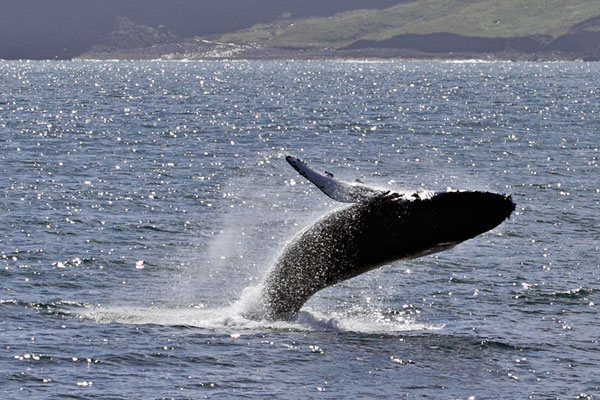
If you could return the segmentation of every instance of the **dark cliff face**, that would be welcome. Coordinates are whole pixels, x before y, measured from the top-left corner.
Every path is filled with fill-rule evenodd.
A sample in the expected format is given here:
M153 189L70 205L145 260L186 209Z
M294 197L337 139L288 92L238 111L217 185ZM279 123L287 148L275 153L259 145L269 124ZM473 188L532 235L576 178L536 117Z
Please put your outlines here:
M359 8L387 8L403 0L193 0L0 0L0 58L9 59L27 58L32 59L68 59L81 54L96 44L106 41L110 34L119 29L118 18L126 18L138 25L143 25L156 30L163 29L175 35L186 37L220 34L250 27L258 23L272 21L284 15L299 18L314 16L328 16L336 13Z
M600 60L600 32L582 31L580 32L570 33L560 36L549 44L545 49L549 51L556 51L568 54L572 54L577 57L581 58L586 61L596 61Z
M468 37L455 34L445 33L433 33L431 34L407 34L396 36L387 40L377 41L370 41L364 40L358 41L347 47L347 49L355 49L369 47L378 48L401 48L417 50L430 53L463 52L496 52L504 50L508 48L521 51L539 51L542 47L542 40L551 41L551 37L534 37L500 38Z
M343 50L374 49L407 49L441 55L453 53L476 54L512 53L516 55L521 54L556 54L568 58L578 58L586 60L600 60L600 32L586 31L580 31L573 33L569 33L554 39L550 36L542 35L508 38L470 37L447 33L417 34L409 34L399 35L389 39L380 41L358 40Z

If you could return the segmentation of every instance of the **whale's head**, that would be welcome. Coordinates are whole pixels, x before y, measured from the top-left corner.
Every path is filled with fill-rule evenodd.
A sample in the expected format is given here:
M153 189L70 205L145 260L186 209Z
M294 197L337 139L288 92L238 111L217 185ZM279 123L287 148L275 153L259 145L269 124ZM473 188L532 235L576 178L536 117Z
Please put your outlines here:
M494 228L504 221L516 209L510 195L476 191L438 192L424 199L406 200L391 197L362 204L358 207L364 208L361 231L362 243L361 250L365 262L377 260L369 269L398 259L419 257L445 250Z
M435 194L431 199L432 220L430 219L432 225L431 229L438 234L450 239L461 241L466 240L493 229L509 217L515 209L515 205L510 195L498 194L489 192L473 191L459 191L455 192L444 192Z

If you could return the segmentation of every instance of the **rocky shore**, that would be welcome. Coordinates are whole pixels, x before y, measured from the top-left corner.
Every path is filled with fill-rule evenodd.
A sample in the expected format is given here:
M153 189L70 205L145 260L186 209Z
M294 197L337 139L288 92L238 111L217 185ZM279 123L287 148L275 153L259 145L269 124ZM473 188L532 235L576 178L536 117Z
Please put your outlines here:
M533 51L527 51L511 48L505 48L498 50L489 50L484 48L477 51L466 49L451 51L431 51L416 47L398 48L373 45L361 47L340 49L290 48L266 47L258 45L244 45L199 39L187 39L179 42L156 44L141 47L113 48L98 45L74 59L113 60L317 60L340 59L375 59L458 60L472 59L492 61L497 60L524 61L599 61L600 57L597 52L580 52L566 51L559 49L537 49Z

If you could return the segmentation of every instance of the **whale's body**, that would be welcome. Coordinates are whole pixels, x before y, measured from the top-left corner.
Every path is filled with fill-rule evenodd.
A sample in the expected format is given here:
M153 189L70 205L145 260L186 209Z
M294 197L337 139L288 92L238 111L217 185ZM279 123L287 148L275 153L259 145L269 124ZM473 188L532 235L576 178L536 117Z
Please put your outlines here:
M290 164L332 198L342 201L355 201L356 203L328 214L300 233L287 245L265 279L262 297L263 311L261 317L273 320L292 319L308 299L319 290L397 260L415 258L445 250L496 227L511 214L515 207L509 196L486 192L473 191L436 193L422 198L416 194L408 198L400 194L379 191L362 185L353 185L334 180L332 175L321 175L312 170L299 160L288 156Z

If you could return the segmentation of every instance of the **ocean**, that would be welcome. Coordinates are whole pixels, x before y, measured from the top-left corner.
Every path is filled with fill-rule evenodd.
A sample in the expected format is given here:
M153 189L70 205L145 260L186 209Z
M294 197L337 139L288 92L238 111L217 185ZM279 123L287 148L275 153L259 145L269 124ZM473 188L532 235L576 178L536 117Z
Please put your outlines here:
M600 150L600 63L353 61L70 61L1 61L0 74L0 393L7 399L69 398L94 399L302 398L557 399L600 398ZM502 225L449 251L409 261L399 261L321 291L311 298L294 321L255 321L244 318L266 274L289 239L322 216L344 205L327 197L285 163L287 153L301 158L316 169L389 190L481 190L511 194L517 209Z

